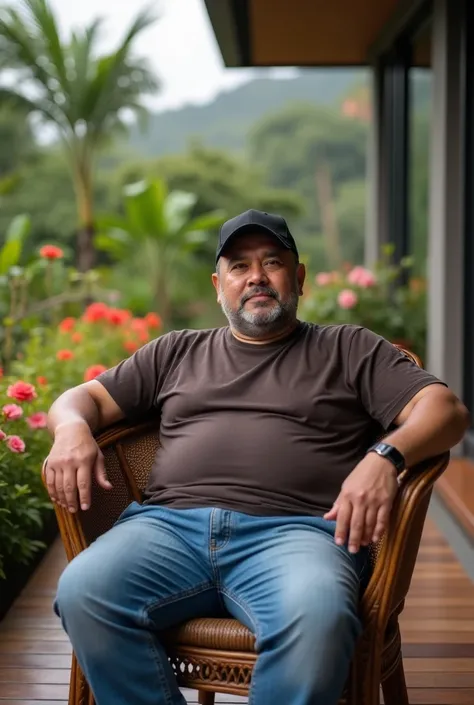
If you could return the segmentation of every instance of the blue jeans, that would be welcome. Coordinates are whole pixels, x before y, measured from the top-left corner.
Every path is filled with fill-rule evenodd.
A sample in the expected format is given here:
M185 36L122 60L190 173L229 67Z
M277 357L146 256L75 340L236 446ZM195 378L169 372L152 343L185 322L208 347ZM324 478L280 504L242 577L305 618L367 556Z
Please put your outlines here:
M258 657L252 679L249 703L253 705L336 705L344 687L357 638L361 630L357 609L362 578L367 564L365 549L353 556L333 542L335 523L312 517L258 517L216 508L177 510L159 506L142 506L134 502L127 508L113 528L98 539L68 565L60 578L55 606L98 705L185 705L156 632L196 617L233 615L255 633Z

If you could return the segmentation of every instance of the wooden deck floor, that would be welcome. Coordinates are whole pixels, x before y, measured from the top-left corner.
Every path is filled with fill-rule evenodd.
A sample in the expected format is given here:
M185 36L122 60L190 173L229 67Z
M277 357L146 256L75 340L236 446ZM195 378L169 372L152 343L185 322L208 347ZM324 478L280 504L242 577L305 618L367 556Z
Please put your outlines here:
M415 573L405 610L402 616L403 650L411 705L474 705L474 586L455 557L451 549L432 522L427 521ZM70 645L51 609L51 603L57 579L65 563L65 556L58 542L53 547L27 587L0 626L0 705L47 705L67 702L70 658ZM223 696L217 700L222 703L244 702L243 699ZM197 703L196 694L188 690L186 694L189 703Z

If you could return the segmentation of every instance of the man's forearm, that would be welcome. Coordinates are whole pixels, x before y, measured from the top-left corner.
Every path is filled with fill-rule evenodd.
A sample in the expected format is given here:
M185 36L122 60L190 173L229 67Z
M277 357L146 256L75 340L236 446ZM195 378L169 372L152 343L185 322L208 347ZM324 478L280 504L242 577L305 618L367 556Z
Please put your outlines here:
M85 388L81 387L75 387L63 393L52 405L48 413L48 429L54 437L57 428L66 424L85 422L93 432L99 425L100 413L97 405L93 398Z
M463 404L454 396L436 393L426 395L417 402L406 421L398 428L387 436L384 441L394 446L404 455L407 467L411 467L427 458L435 456L447 451L458 443L462 438L469 425L469 415Z

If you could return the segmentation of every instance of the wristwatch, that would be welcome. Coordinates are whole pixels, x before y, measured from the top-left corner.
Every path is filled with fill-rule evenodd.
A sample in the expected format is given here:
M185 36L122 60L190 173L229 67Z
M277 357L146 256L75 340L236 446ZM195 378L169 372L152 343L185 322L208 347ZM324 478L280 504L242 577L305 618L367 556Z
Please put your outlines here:
M393 446L390 445L383 442L378 442L371 446L367 452L367 453L374 452L383 457L387 459L393 464L396 469L398 473L404 470L406 466L405 459L403 455Z

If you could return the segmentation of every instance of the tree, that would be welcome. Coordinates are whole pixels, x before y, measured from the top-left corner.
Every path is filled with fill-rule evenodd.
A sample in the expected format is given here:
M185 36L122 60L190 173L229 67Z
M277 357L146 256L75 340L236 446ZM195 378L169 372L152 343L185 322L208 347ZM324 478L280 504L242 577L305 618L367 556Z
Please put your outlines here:
M186 153L167 156L146 162L129 163L117 173L120 186L147 177L164 179L172 190L180 190L195 194L197 198L191 215L197 215L218 209L224 210L230 217L250 208L255 208L280 213L288 218L296 218L302 213L303 205L301 198L287 190L268 187L264 183L264 174L254 166L248 164L243 160L222 150L192 143Z
M106 55L98 55L96 47L101 21L95 21L81 32L74 32L69 41L63 41L59 34L56 19L46 0L23 0L23 13L11 8L5 9L0 17L0 66L9 66L18 72L14 86L0 89L0 101L10 100L54 127L62 143L72 175L79 225L77 240L78 267L82 272L91 268L95 263L93 186L95 161L100 148L118 128L125 127L124 119L127 112L143 117L142 95L156 91L158 85L145 60L132 57L132 50L137 36L154 21L148 12L139 13L116 50Z
M325 266L338 266L348 255L345 246L346 240L341 230L342 224L339 220L338 203L340 191L345 185L365 178L367 140L368 129L365 122L343 114L342 109L316 106L309 104L292 104L283 110L260 121L249 135L248 153L250 162L259 164L264 172L267 186L294 191L302 199L305 207L303 216L298 219L295 228L303 249L318 268ZM321 240L325 243L322 251ZM360 240L365 235L361 231Z
M209 232L214 231L222 224L226 216L222 211L207 212L194 218L191 214L197 199L196 195L180 191L169 191L165 180L155 179L128 185L124 188L124 216L104 216L99 220L104 231L95 237L97 248L109 254L119 265L115 272L121 282L120 289L125 290L131 286L135 291L152 299L155 310L159 311L165 328L169 327L173 314L173 291L179 290L181 303L189 301L189 291L194 279L199 278L199 262L193 256L208 240Z

